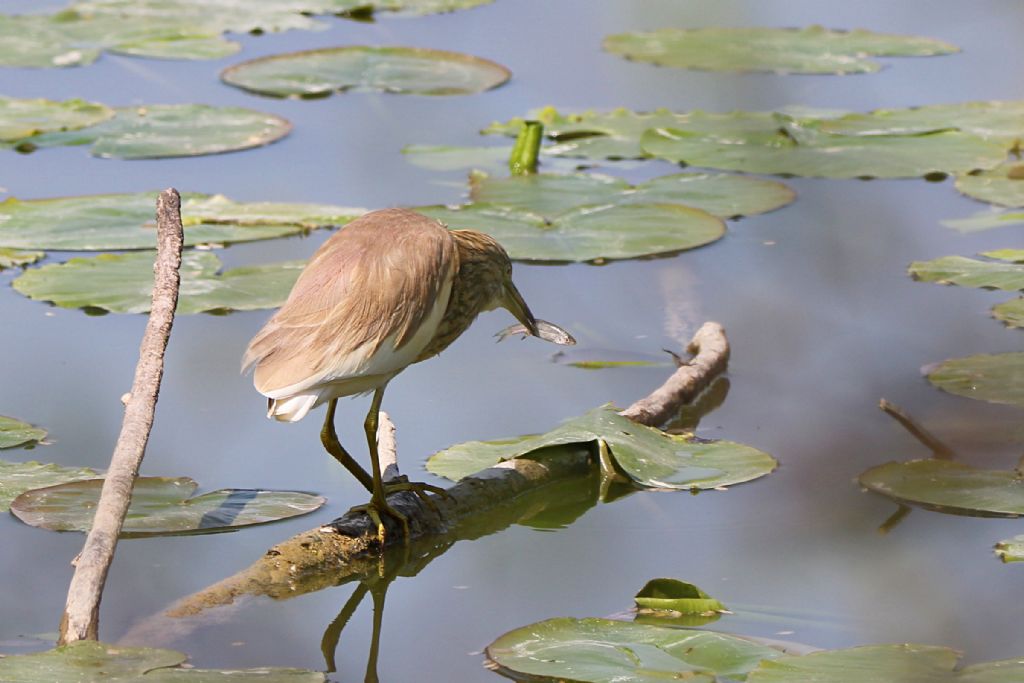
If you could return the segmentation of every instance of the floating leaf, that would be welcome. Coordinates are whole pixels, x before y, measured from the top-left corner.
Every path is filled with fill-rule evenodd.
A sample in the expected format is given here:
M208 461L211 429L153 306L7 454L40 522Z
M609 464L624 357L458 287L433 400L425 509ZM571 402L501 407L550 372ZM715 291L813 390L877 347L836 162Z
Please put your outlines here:
M570 366L581 369L592 370L631 367L656 367L668 365L665 363L650 361L612 361L590 360L582 360L565 363Z
M151 105L116 108L116 116L97 125L75 131L46 133L14 141L11 145L22 151L31 151L36 148L69 145L92 145L92 154L99 157L133 159L182 157L222 153L253 148L269 144L287 135L292 125L285 119L269 114L239 107L217 107L195 104L178 105Z
M39 260L45 256L45 253L40 251L22 251L10 248L0 247L0 270L17 266L22 266L31 264Z
M933 105L895 109L880 109L865 113L849 113L823 121L820 125L823 132L843 135L864 136L912 136L954 130L989 140L1001 142L1009 150L1024 134L1024 101L975 101L969 102Z
M995 549L996 555L1004 562L1017 562L1024 561L1024 535L1019 535L1010 539L1002 541L996 544Z
M748 446L726 441L704 442L693 441L638 424L618 414L614 408L606 405L571 420L545 434L499 441L462 443L435 454L427 460L427 469L438 476L458 480L505 460L530 454L553 445L579 444L592 447L600 442L604 442L616 464L640 486L688 490L709 489L749 481L768 474L775 469L777 462L769 455Z
M0 141L13 141L43 133L76 130L96 125L115 116L114 110L106 106L77 99L62 101L54 101L43 99L23 99L0 97Z
M48 301L65 308L87 308L119 313L143 313L149 311L153 281L153 252L136 252L123 254L105 254L90 258L74 258L63 264L53 264L26 271L12 283L16 290L32 299ZM273 308L282 305L305 263L299 260L266 265L236 268L220 273L221 263L213 253L191 251L182 256L180 297L177 310L178 314Z
M1024 163L1015 160L986 171L965 175L958 176L955 187L963 194L982 201L1007 207L1016 208L1024 207ZM1020 115L1024 115L1023 109Z
M267 523L309 513L323 505L326 499L309 493L245 489L224 489L192 497L199 485L190 478L139 477L135 483L122 534L137 537L173 534L212 533L247 526ZM27 491L10 503L11 512L26 524L56 531L86 531L90 528L103 483L103 479L91 479Z
M0 511L8 511L11 501L26 491L81 480L92 479L100 475L91 468L61 466L54 464L34 462L17 463L0 460ZM4 432L0 431L0 440Z
M987 355L978 355L944 361L928 372L927 377L931 383L941 389L950 393L975 399L1024 407L1024 352Z
M908 270L911 276L917 280L991 289L1010 290L1024 290L1024 264L995 261L984 261L958 256L948 256L929 261L911 263Z
M721 220L703 211L677 204L651 204L582 206L549 219L539 214L508 207L481 203L454 207L417 207L417 211L441 221L453 229L474 229L486 232L500 241L512 259L523 260L565 262L631 258L676 252L694 248L716 241L724 235L725 227Z
M1018 298L997 305L992 308L993 317L1007 324L1007 326L1015 328L1020 328L1024 327L1024 298Z
M635 597L635 602L638 607L651 610L679 612L684 614L703 615L725 611L725 606L719 601L715 599L693 584L670 578L658 578L648 581Z
M804 28L728 28L664 29L648 33L634 32L608 36L604 42L605 49L630 59L679 68L721 71L746 71L815 74L843 74L876 72L882 67L870 56L925 56L947 54L959 51L956 46L929 38L876 33L863 30L837 31L818 26Z
M618 178L597 174L535 174L497 178L479 174L474 175L471 182L471 199L475 202L498 204L550 216L584 205L659 203L684 204L723 218L763 213L777 209L793 201L795 194L789 187L779 182L729 174L685 173L661 176L634 186Z
M687 630L593 618L584 619L556 618L529 625L506 633L486 648L487 657L499 667L499 671L517 680L552 680L594 683L652 683L665 680L684 680L696 683L713 683L724 678L740 679L761 661L781 656L781 651L739 637L709 631Z
M13 418L0 415L0 448L9 448L42 440L47 434L46 430L29 424Z
M469 168L491 171L502 171L506 169L512 146L474 146L418 145L408 145L402 148L402 152L414 165L431 170L440 171L452 171Z
M1007 210L995 211L987 210L963 219L950 219L941 221L943 225L965 233L975 232L994 228L1018 225L1024 222L1024 211L1016 210Z
M38 200L20 200L12 198L0 203L0 247L36 248L58 250L106 250L151 249L156 247L155 204L157 192L99 195ZM321 205L261 202L239 203L221 195L184 194L181 209L186 245L207 244L226 244L286 236L314 228L339 226L364 213L363 209Z
M171 683L177 681L187 681L191 683L210 683L234 680L257 681L263 683L322 683L326 680L323 673L297 669L264 667L240 670L218 670L181 667L188 660L185 654L170 650L116 646L96 641L82 640L47 651L18 655L10 655L0 658L0 679L12 683L51 683L55 681L73 681L77 683L124 683L144 681L148 683Z
M482 92L503 84L512 75L505 67L490 61L460 53L419 48L347 46L289 53L250 60L224 70L220 76L226 83L258 94L281 97L316 97L354 89L425 95L461 95Z
M1018 471L984 470L949 460L925 459L906 462L892 462L872 468L860 475L859 480L863 487L901 503L954 514L994 517L1016 517L1024 515L1024 481Z
M954 670L960 654L948 648L914 644L888 644L816 652L800 656L789 655L763 662L746 677L747 683L861 683L868 681L884 681L888 683L1011 683L1024 677L1024 661L1017 659L986 662Z

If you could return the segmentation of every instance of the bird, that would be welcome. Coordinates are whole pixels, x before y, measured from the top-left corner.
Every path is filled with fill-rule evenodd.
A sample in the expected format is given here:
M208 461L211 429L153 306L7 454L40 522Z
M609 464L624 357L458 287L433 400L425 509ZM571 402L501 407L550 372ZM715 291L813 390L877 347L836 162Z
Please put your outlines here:
M389 382L409 365L437 356L460 336L480 313L503 306L518 320L524 333L540 337L537 320L512 281L512 264L506 251L493 236L474 230L451 230L440 222L409 209L390 208L365 213L325 240L300 274L285 303L253 337L242 358L243 373L252 367L254 387L268 399L268 418L294 423L325 402L328 406L320 438L326 450L368 489L372 498L363 508L375 524L382 546L385 536L382 513L400 521L408 539L408 519L387 503L387 493L409 489L427 501L426 491L444 494L443 489L419 482L382 482L376 435L383 394ZM372 476L340 444L333 424L338 398L368 394L373 394L364 424Z

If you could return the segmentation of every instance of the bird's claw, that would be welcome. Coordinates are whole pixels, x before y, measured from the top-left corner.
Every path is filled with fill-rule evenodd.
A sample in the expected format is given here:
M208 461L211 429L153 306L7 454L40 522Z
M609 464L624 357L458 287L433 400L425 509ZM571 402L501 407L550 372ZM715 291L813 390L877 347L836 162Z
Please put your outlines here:
M386 528L381 518L381 512L395 519L401 523L406 544L410 536L410 532L408 518L405 514L400 512L389 505L385 499L374 496L369 503L355 507L351 510L365 512L377 529L377 536L379 544L383 549L386 539Z
M451 496L444 488L421 482L410 482L404 475L395 481L384 484L384 488L387 494L403 491L410 491L416 494L419 499L437 515L441 515L440 511L436 504L427 493L433 493L448 500L452 500Z

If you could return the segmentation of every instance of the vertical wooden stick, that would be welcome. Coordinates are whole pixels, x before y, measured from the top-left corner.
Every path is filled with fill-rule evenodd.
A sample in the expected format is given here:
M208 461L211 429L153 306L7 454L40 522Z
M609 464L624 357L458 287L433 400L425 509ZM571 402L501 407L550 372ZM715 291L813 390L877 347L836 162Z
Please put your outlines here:
M59 645L85 639L98 640L98 615L103 589L130 501L132 489L143 457L152 425L164 364L164 355L171 330L178 297L183 234L180 213L180 196L175 189L167 189L157 199L157 222L158 250L154 270L155 275L151 311L140 348L140 354L120 433L102 489L93 523L77 560L60 626Z

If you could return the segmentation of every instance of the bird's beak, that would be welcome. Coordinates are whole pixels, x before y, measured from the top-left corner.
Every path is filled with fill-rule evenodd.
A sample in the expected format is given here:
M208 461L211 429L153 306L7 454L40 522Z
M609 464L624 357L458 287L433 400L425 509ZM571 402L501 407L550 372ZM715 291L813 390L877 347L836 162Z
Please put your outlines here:
M513 314L532 336L539 336L539 333L536 321L528 306L513 283L510 280L505 283L505 296L502 305Z

